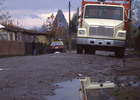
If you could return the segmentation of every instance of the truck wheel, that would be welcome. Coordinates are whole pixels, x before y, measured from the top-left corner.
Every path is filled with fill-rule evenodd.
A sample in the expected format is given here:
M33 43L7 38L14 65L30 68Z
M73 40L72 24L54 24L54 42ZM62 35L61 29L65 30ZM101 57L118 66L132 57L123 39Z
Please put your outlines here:
M83 47L81 45L77 45L77 54L82 54L83 52Z
M123 58L125 53L125 49L121 49L116 51L115 52L115 56L118 58Z

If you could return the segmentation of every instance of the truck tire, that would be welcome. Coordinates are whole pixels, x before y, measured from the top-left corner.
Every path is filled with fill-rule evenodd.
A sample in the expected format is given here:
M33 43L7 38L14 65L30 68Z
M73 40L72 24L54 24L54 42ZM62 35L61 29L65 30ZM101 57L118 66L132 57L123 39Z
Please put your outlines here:
M115 52L115 56L118 58L123 58L125 53L125 49L123 48L119 48L121 49L117 49Z
M83 47L81 45L77 45L77 54L82 54L83 52Z

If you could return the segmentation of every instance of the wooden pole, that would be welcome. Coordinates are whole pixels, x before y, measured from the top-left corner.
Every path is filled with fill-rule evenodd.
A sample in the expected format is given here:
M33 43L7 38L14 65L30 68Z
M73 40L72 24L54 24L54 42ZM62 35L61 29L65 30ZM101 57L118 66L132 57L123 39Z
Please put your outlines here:
M70 11L71 13L70 9L71 5L71 1L69 0L69 52L71 52L71 28L70 24L71 26L70 21L70 15L71 17Z

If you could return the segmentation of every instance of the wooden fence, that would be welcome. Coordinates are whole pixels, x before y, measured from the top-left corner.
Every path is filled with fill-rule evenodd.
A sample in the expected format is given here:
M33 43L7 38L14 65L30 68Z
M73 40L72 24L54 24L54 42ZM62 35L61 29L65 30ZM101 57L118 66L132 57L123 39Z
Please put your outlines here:
M0 40L0 56L7 56L22 55L32 55L33 53L32 43L19 42L15 41L10 41ZM49 47L48 45L39 43L35 43L36 54L43 54L48 53Z
M10 41L0 40L0 56L6 56L19 55L24 55L25 53L25 43L23 42Z

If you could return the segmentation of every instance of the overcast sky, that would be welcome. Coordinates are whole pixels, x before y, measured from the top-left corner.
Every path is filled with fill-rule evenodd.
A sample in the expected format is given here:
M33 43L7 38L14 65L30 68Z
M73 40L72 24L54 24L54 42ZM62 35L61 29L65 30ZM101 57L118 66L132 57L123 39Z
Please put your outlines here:
M2 6L6 7L5 11L9 11L10 14L16 23L18 21L20 24L21 25L25 28L33 28L34 26L39 27L45 22L46 18L50 16L53 12L55 15L60 8L63 12L68 22L68 14L69 16L68 11L69 11L68 6L69 0L5 0L4 4ZM81 4L82 0L71 0L71 17L72 15L72 14L76 12L77 8L77 7L81 7ZM94 1L92 0L87 0L90 1ZM0 0L1 1L3 0Z
M45 22L45 19L53 13L56 14L56 13L60 8L63 11L66 18L67 20L68 18L68 4L69 0L6 0L3 5L4 7L8 7L4 10L9 11L10 14L14 20L19 22L20 24L26 28L31 28L35 26L38 27ZM81 1L83 0L71 0L71 7L72 15L75 11L76 13L76 8L79 6L81 6Z

